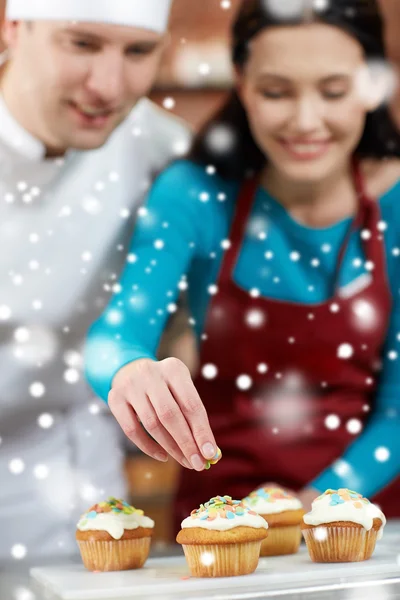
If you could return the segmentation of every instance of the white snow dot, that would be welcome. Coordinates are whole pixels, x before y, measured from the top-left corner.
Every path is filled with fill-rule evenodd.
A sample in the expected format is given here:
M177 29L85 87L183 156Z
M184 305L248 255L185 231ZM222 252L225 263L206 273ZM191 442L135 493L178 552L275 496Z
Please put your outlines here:
M371 231L365 229L363 230L362 230L360 235L363 240L369 240L371 237Z
M272 259L274 255L272 251L266 251L264 255L267 260L271 260Z
M352 434L355 435L361 432L362 428L362 424L360 420L355 418L349 420L346 425L347 431Z
M218 371L216 366L213 364L207 364L203 366L202 370L202 374L204 378L209 379L214 379L217 375Z
M208 286L208 292L210 295L214 295L217 294L218 290L218 286L214 284L212 284Z
M119 179L119 173L115 171L111 171L109 174L109 180L112 182L117 182Z
M15 559L19 560L23 559L26 555L27 551L26 547L22 544L15 544L11 549L11 554Z
M400 248L396 247L392 249L392 254L395 256L399 256L400 254Z
M9 468L10 472L16 475L18 475L22 473L25 469L25 464L23 460L19 458L13 458L9 463Z
M225 250L229 249L231 247L231 243L230 240L226 239L221 241L221 247Z
M327 429L334 430L339 428L341 422L339 417L335 414L331 414L326 417L324 422Z
M290 259L295 262L299 261L300 259L300 253L296 251L294 251L290 253Z
M188 289L188 285L187 281L180 281L178 284L178 288L182 291L186 290Z
M170 313L175 313L177 311L177 307L176 303L169 303L167 306L167 311Z
M338 304L336 303L332 303L330 306L330 310L332 313L336 313L339 312L340 308Z
M202 192L199 194L199 198L201 202L208 202L210 198L209 194L206 192Z
M224 10L228 10L231 6L231 1L229 0L221 0L221 4L220 4L222 9Z
M353 266L357 268L361 267L362 263L362 260L359 258L355 258L353 261Z
M42 413L38 418L38 425L44 429L46 429L50 428L54 424L54 420L53 416L48 413Z
M209 64L207 63L201 63L198 68L198 72L202 75L205 76L211 73L211 68Z
M366 261L365 263L365 267L367 271L371 271L374 270L375 266L373 262L371 261Z
M41 310L43 306L42 301L38 299L37 299L32 302L32 306L34 310Z
M214 563L215 559L214 555L211 552L205 551L201 553L200 558L200 562L205 566L210 566Z
M267 364L263 363L260 363L257 367L257 371L262 374L266 373L268 371L268 367Z
M29 389L30 395L36 398L42 397L45 393L45 386L40 382L35 382L30 385Z
M387 230L388 224L384 221L379 221L377 225L377 229L382 232L386 230Z
M213 165L208 165L206 168L206 173L209 175L214 175L216 172L216 167Z
M256 328L261 327L265 321L265 316L263 312L261 310L257 309L252 309L247 312L247 313L245 317L245 320L247 324L251 327Z
M28 329L24 327L20 327L15 330L14 334L14 338L17 342L22 343L23 343L27 342L30 338L30 333Z
M31 233L29 236L29 241L32 243L37 243L39 240L39 235L36 233Z
M331 250L331 245L327 244L323 244L321 248L322 252L325 253L329 253Z
M337 356L342 359L346 359L351 358L354 352L353 348L350 344L346 343L344 343L340 345L338 349Z
M70 368L64 371L64 380L68 383L73 384L79 381L80 377L79 371L74 368Z
M319 526L313 529L313 536L315 540L321 542L326 540L328 535L327 528L325 527Z
M123 315L120 310L113 309L108 311L106 315L106 319L108 323L113 325L117 325L121 323L123 319Z
M160 250L164 248L164 241L160 239L159 239L154 242L154 247L158 250Z
M14 593L13 596L13 600L36 600L36 596L35 595L32 591L25 587L19 586L21 587L16 588Z
M345 476L349 474L351 470L350 465L345 461L341 459L338 459L333 465L333 470L337 475L341 477Z
M39 464L34 467L34 475L37 479L42 480L43 480L47 478L49 474L49 470L47 466L43 464Z
M132 253L129 253L127 256L127 262L132 264L136 262L137 260L137 255Z
M0 320L7 320L10 318L12 313L10 307L9 307L5 305L0 305Z
M96 415L99 414L100 410L100 407L98 403L91 403L89 406L89 411L92 415Z
M311 260L311 264L313 267L317 267L321 264L320 263L319 259L315 258Z
M396 360L398 358L398 354L397 352L392 350L388 352L388 356L389 360Z
M82 253L82 257L81 257L83 261L88 262L92 260L92 256L91 252L87 251L86 251Z
M130 214L131 214L129 209L127 208L122 208L119 213L121 217L122 218L126 219L129 218Z
M222 202L226 200L226 194L224 193L219 193L217 196L218 201Z
M375 458L378 462L386 462L390 457L390 451L385 447L379 447L375 450L374 454Z
M172 110L175 107L176 103L174 98L170 97L166 97L163 101L163 107L168 110Z
M247 390L251 388L253 382L250 376L244 374L239 376L236 380L236 384L239 389L243 390Z
M250 291L250 296L254 298L256 298L260 296L260 290L256 288L252 288Z

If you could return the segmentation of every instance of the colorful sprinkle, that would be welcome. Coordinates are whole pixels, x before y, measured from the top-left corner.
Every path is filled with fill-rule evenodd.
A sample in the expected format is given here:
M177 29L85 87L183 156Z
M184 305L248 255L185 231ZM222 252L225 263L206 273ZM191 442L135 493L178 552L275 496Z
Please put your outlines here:
M207 469L208 470L211 466L216 464L220 461L222 457L222 453L220 449L220 448L217 447L217 452L213 458L206 461L205 465L205 469Z
M118 514L128 514L126 515L134 514L143 515L144 513L143 511L134 507L130 505L125 501L110 497L107 501L103 501L91 507L84 517L89 519L93 519L99 514L112 512Z
M205 503L200 505L200 509L196 509L191 512L191 517L203 520L212 521L217 518L229 519L230 520L242 517L248 514L256 515L255 511L251 511L249 507L245 506L242 501L234 500L229 496L216 496Z

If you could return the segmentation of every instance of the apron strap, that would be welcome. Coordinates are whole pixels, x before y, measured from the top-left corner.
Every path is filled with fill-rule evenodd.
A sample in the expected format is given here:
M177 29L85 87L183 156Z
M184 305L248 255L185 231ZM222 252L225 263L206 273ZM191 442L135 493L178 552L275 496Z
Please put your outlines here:
M358 210L349 227L339 251L333 282L333 296L337 292L340 272L352 234L359 229L368 231L371 236L367 239L362 238L362 246L367 260L373 264L374 278L381 279L386 282L386 266L383 236L379 230L380 212L378 201L368 196L358 160L353 159L353 171L354 183L358 199ZM232 278L234 269L240 252L259 183L259 175L244 182L239 192L230 233L230 247L225 253L222 263L220 277L225 280Z

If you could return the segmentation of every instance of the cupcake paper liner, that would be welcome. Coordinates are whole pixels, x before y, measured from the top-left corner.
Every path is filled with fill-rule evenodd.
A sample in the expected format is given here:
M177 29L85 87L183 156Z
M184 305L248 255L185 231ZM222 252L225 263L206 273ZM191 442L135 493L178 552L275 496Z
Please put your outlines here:
M304 529L302 531L311 559L315 562L354 562L366 560L370 558L374 550L377 539L378 532L373 529L368 531L363 527L348 527L338 526L326 527L322 526Z
M249 574L254 572L258 565L261 541L255 541L232 544L208 544L196 545L184 544L182 545L192 577L219 577L236 576Z
M136 569L141 568L144 564L148 557L150 549L151 537L144 537L135 539L108 541L78 541L78 543L84 565L89 571L114 571Z
M268 537L262 541L261 546L260 556L273 556L293 554L297 552L299 548L301 540L301 530L299 525L292 525L294 526L270 527L268 530Z

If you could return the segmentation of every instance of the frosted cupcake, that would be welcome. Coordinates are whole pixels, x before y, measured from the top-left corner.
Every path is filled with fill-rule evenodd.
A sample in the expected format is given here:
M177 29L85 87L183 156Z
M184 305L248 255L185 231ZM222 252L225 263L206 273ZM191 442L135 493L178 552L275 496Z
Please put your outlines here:
M299 499L291 495L281 488L261 487L254 491L248 496L244 498L243 503L265 519L268 523L269 528L268 537L262 541L261 548L261 556L272 556L292 554L298 551L301 540L301 530L300 526L304 513L303 506Z
M313 502L311 511L304 516L302 531L311 559L316 562L345 562L362 561L370 558L374 550L377 539L381 538L386 520L384 515L380 509L358 493L347 489L332 490L328 489Z
M125 502L111 497L107 502L101 502L93 506L80 519L77 526L76 537L84 565L90 571L114 571L142 568L148 556L154 525L154 521L144 515L143 511L137 509Z
M238 500L234 500L229 496L218 496L211 499L198 509L192 511L191 515L182 522L181 529L175 540L182 545L192 576L199 577L212 577L246 575L254 572L258 564L261 541L268 536L268 525L265 520Z

